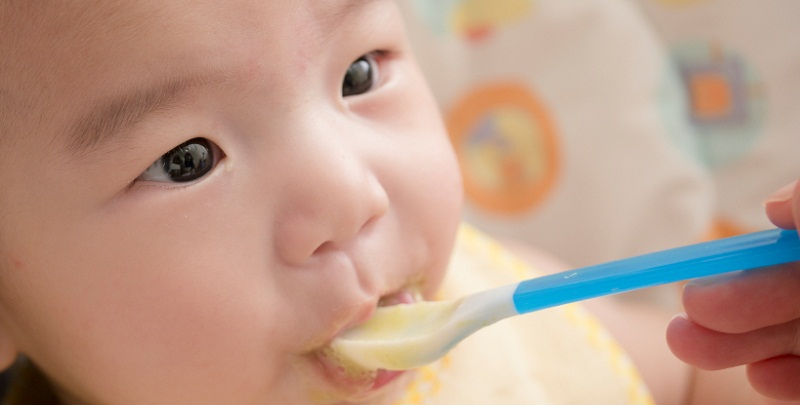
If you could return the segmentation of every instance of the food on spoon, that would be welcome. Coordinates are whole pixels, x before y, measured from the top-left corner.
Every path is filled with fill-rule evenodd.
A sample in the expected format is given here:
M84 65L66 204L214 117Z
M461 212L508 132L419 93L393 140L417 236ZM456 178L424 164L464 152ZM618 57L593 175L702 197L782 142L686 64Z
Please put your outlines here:
M332 342L331 347L338 358L345 359L350 363L369 369L403 370L417 367L427 362L431 349L441 349L428 347L427 336L435 331L448 320L458 306L459 301L426 301L417 303L378 308L373 316L365 323L347 331Z

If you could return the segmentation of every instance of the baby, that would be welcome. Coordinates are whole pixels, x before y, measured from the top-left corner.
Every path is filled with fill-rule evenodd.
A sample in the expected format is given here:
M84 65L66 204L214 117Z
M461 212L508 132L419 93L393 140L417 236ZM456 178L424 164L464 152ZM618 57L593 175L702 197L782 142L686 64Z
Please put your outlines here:
M6 403L80 405L316 404L479 403L463 385L434 391L418 401L408 394L425 370L406 372L377 371L354 378L325 355L329 342L343 331L366 320L376 307L439 298L460 221L461 185L457 167L436 106L415 63L397 7L391 0L201 1L178 0L100 1L1 1L0 10L0 366L9 368L22 353ZM669 405L691 396L690 387L706 396L734 392L742 403L751 403L744 383L726 391L706 382L726 383L741 376L738 371L690 380L690 369L668 355L656 315L597 302L597 311L629 352L657 400ZM452 376L473 373L480 382L482 369L463 370L456 351L451 357ZM578 386L550 386L546 390L573 391Z

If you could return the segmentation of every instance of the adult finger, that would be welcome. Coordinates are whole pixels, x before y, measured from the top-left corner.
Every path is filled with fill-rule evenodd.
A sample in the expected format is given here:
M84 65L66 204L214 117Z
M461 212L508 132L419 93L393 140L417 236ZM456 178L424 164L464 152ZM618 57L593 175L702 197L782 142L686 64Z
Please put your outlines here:
M795 229L800 223L800 181L796 181L781 188L770 196L764 202L765 209L767 216L776 226L787 229Z
M751 385L754 389L763 395L773 398L786 401L793 400L800 400L800 356L781 356L748 365L747 370L747 375Z
M709 329L727 333L741 333L783 323L800 318L800 263L790 263L782 265L751 270L695 280L686 284L683 291L683 303L685 311L693 321Z
M708 329L684 317L676 317L669 324L667 330L667 342L674 355L685 362L702 369L715 370L741 365L754 363L769 359L786 355L800 355L800 343L798 339L800 328L800 320L764 328L744 333L734 334L723 333Z

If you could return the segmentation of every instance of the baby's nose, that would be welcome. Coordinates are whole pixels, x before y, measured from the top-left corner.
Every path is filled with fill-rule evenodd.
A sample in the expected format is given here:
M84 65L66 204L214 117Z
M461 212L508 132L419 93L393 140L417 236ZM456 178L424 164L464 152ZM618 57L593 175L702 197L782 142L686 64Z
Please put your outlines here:
M314 158L303 162L296 172L300 177L294 182L288 184L281 215L278 219L278 229L276 241L279 254L287 263L301 264L314 255L333 249L344 249L367 228L385 215L389 208L389 197L378 176L371 168L367 160L357 153L346 153L339 149L330 149L311 154Z

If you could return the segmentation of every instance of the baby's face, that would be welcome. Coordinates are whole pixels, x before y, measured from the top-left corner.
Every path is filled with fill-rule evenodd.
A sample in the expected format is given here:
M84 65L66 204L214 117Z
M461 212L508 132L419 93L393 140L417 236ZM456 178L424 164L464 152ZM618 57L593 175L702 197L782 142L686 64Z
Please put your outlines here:
M14 118L0 130L0 233L3 243L0 285L0 343L10 340L52 378L66 404L154 405L387 403L409 376L383 372L359 379L341 372L321 355L327 343L344 329L364 321L377 305L405 301L418 289L430 299L443 276L459 216L460 181L436 107L410 54L396 6L391 0L335 0L249 1L144 0L122 1L28 2L39 10L1 11L0 46L0 109Z

